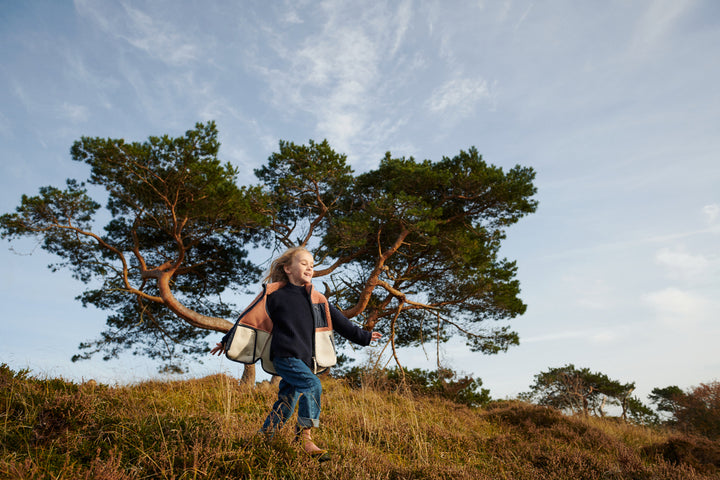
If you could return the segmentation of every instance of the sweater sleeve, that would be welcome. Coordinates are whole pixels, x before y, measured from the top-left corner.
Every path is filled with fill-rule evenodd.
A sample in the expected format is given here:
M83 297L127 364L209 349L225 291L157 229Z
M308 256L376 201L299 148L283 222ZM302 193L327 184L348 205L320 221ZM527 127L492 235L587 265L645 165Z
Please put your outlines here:
M371 332L361 329L345 317L336 307L331 304L329 304L333 326L333 330L351 342L364 346L370 345L371 340Z

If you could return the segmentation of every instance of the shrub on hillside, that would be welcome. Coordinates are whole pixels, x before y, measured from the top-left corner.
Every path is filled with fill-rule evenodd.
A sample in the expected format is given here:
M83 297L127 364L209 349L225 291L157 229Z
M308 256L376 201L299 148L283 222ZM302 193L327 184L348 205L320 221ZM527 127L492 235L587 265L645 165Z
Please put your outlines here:
M391 389L406 388L414 394L435 396L447 399L460 404L476 407L485 405L491 401L489 390L482 388L482 379L476 379L471 376L461 376L456 372L445 367L434 371L419 369L405 369L397 368L382 370L353 367L346 372L343 376L351 386L358 388L364 385L387 390Z
M645 454L652 456L660 456L666 460L676 465L686 464L692 467L697 471L705 473L715 474L720 472L720 444L712 441L706 438L694 436L677 436L669 439L663 443L649 446L644 449Z

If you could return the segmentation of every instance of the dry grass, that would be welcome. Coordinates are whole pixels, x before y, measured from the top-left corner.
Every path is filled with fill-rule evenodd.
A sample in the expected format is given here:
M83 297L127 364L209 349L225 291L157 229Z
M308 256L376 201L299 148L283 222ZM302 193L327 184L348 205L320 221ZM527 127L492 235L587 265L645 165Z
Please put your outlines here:
M207 478L378 479L684 479L720 479L720 460L716 460L720 444L683 437L683 450L678 455L680 442L668 432L608 420L567 418L551 410L520 402L497 402L478 410L436 398L415 398L409 392L351 388L342 380L324 379L323 427L315 435L317 442L332 449L333 461L319 464L298 451L288 430L269 442L255 435L277 393L269 384L243 389L235 379L221 374L196 380L172 382L148 382L130 386L79 385L57 379L39 380L3 367L0 371L0 408L2 431L0 474L2 478L45 479L203 479Z

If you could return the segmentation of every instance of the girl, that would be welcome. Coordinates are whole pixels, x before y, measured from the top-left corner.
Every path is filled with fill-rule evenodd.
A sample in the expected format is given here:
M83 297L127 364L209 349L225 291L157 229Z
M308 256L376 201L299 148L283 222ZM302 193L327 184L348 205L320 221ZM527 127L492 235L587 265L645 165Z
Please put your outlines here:
M265 302L258 303L260 309L264 303L267 315L272 323L272 338L270 348L270 359L276 372L281 378L277 399L260 430L267 435L271 435L291 417L297 404L298 412L296 435L306 453L320 458L326 456L327 451L318 447L311 439L310 429L319 426L322 386L316 374L315 334L318 327L330 327L347 339L362 346L366 346L382 337L380 333L366 331L353 324L319 292L313 290L312 283L314 264L313 255L303 247L296 247L288 250L272 262L269 272L265 279ZM226 351L227 335L212 349L211 354L221 354Z

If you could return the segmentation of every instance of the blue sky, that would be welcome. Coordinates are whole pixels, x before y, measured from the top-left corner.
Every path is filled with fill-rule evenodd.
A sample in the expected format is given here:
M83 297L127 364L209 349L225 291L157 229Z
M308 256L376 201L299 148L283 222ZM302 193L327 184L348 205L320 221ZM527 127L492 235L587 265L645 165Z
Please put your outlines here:
M62 185L67 177L86 179L88 170L70 160L69 147L83 135L143 141L150 135L181 135L199 121L216 120L221 135L221 158L238 166L242 183L256 182L251 170L263 164L281 139L302 143L326 138L337 151L345 153L357 173L377 166L385 152L435 161L475 145L488 163L508 168L520 164L536 169L539 210L510 229L502 254L517 261L526 314L511 323L521 336L521 345L495 357L471 354L455 343L443 347L446 363L481 378L494 397L503 398L526 390L538 372L571 363L635 384L643 401L652 388L677 385L683 388L719 379L720 287L720 3L713 0L581 1L273 1L24 1L0 0L0 213L13 211L23 193L35 194L41 185ZM107 362L97 359L74 364L69 361L81 341L95 338L103 328L105 313L82 308L74 299L84 287L64 272L52 273L45 266L54 260L33 242L0 243L0 298L4 313L0 328L0 361L44 375L115 382L139 381L155 375L155 366L133 356ZM198 375L220 371L239 375L240 368L226 360L213 358L193 371ZM427 362L420 351L407 356L409 366L433 367L434 351L430 348Z

